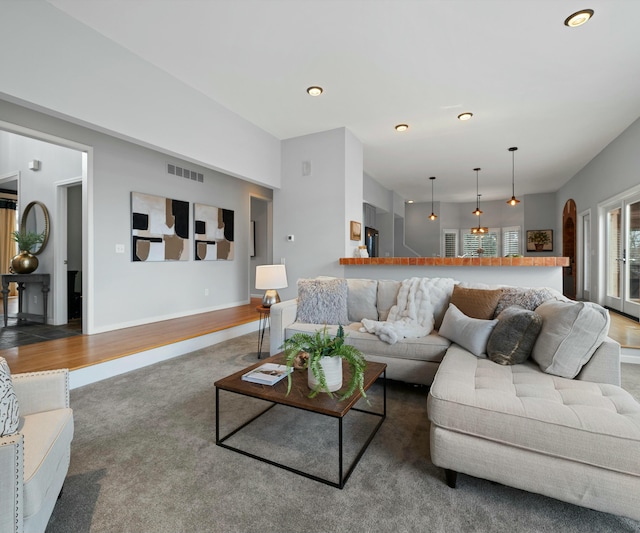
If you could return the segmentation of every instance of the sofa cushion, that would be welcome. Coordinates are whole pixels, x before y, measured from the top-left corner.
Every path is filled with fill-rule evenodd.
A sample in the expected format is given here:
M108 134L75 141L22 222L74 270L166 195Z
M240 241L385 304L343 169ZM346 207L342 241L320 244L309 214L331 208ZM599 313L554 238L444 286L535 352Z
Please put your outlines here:
M497 318L498 322L494 328L487 343L487 355L489 359L499 364L509 365L522 363L529 357L542 326L542 318L535 312L513 305L503 310Z
M640 475L638 452L640 448L640 406L629 393L617 386L562 378L541 372L537 365L531 360L519 365L498 365L487 359L479 359L454 344L448 351L440 366L430 390L428 408L429 417L433 424L460 433L488 439L492 441L554 457L562 458L635 476Z
M445 315L440 329L438 332L440 336L444 337L468 350L476 356L481 356L486 352L487 342L491 333L498 321L494 319L492 320L485 320L468 317L453 304L449 304L448 310Z
M546 301L553 299L558 299L558 295L548 288L527 288L505 287L497 303L495 311L495 318L505 309L510 306L515 305L519 306L525 309L533 311L540 305Z
M60 490L65 477L62 472L66 473L69 463L70 444L73 437L73 411L69 408L65 408L28 415L24 418L19 431L24 435L24 499L23 512L25 520L39 511L47 495L48 490ZM56 481L60 486L55 489Z
M298 297L297 320L301 322L315 324L340 324L345 325L349 323L347 302L348 288L346 279L300 279L298 283Z
M401 285L401 281L391 280L378 280L377 299L377 308L379 317L378 321L386 321L390 310L397 302L397 296Z
M13 386L10 369L5 359L0 356L0 436L10 435L16 433L19 423L19 407L17 398Z
M355 322L360 321L364 318L374 320L378 320L377 300L377 294L378 284L377 280L363 279L347 279L348 295L347 302L348 316L349 322Z
M596 304L589 302L565 302L550 300L536 308L536 312L542 317L543 322L541 331L533 348L532 357L544 372L567 378L574 378L588 361L607 335L609 328L610 318L607 310Z
M454 305L467 316L473 318L486 320L493 319L495 310L499 299L502 294L502 289L496 289L490 290L461 287L458 285L454 286L450 301Z
M405 338L392 345L382 341L374 334L360 331L361 324L356 322L344 327L346 344L354 346L364 354L365 358L369 355L419 361L425 361L438 363L442 360L451 342L435 332L420 338ZM286 338L290 337L295 333L313 333L322 327L316 324L306 324L295 322L286 328ZM335 336L337 332L337 326L328 326L327 330L331 336Z

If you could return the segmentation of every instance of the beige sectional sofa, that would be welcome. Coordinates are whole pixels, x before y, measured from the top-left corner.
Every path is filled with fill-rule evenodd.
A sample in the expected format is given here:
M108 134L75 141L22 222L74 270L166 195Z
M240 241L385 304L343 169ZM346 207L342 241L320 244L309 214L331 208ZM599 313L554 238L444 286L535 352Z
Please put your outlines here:
M398 281L346 280L348 285L348 309L347 342L358 347L368 360L387 363L387 378L430 386L427 411L430 422L431 460L445 470L448 485L455 487L458 472L491 480L579 505L640 520L637 496L640 492L640 405L620 385L620 345L606 336L609 321L603 326L601 315L606 312L601 308L596 312L587 304L571 302L557 293L546 307L577 306L559 310L559 315L548 315L536 342L537 360L528 359L522 364L503 365L473 353L437 333L443 319L442 307L434 313L434 331L422 338L405 339L389 345L371 333L362 332L362 319L373 317L372 301L378 313L377 319L385 320L400 286ZM300 321L297 298L271 307L271 354L280 352L283 341L294 333L314 331L326 325ZM558 364L541 363L552 351L571 355L572 349L578 362L565 378L552 373ZM567 338L554 338L551 331L564 316L573 316L563 334ZM591 336L595 326L576 309L594 314L602 331L598 338ZM330 323L328 328L332 333L338 326Z

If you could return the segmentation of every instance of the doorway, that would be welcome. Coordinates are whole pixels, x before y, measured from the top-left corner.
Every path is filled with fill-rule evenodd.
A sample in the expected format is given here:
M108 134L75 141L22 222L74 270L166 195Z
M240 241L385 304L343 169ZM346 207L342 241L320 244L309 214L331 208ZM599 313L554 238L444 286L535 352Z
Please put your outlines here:
M592 254L591 247L591 211L587 210L579 214L578 219L578 252L577 252L579 268L577 274L577 297L584 300L591 300L591 258Z
M261 291L255 290L255 275L256 267L260 265L273 264L272 227L272 200L263 197L251 196L250 201L250 218L249 225L250 229L249 258L249 295L253 297L262 297Z
M563 212L562 256L569 258L569 266L563 268L563 294L571 299L576 299L576 205L574 199L569 199L565 204Z
M636 318L640 318L640 193L634 194L612 202L604 206L605 266L605 305L624 314Z

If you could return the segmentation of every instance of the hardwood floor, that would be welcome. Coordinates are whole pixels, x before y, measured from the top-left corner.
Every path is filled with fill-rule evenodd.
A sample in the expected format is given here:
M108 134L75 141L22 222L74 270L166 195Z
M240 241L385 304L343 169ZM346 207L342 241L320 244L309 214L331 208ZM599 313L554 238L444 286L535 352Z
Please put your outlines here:
M257 298L246 305L124 329L92 335L82 335L0 350L0 355L7 360L12 373L17 373L65 368L73 370L171 344L251 322L258 321L259 315L255 309L262 301Z
M620 343L622 347L627 348L640 349L640 323L610 310L611 323L610 324L609 336Z
M92 335L82 335L0 350L0 355L6 359L12 372L16 373L64 368L73 370L186 340L250 322L258 321L259 316L256 310L261 300L256 298L246 305L145 325ZM640 324L621 315L611 312L611 325L609 335L624 347L640 349Z

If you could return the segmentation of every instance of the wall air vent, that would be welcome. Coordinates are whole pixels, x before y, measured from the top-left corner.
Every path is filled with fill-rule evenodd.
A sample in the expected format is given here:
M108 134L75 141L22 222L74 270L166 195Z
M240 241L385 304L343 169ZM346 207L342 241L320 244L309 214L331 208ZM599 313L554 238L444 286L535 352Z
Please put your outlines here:
M174 175L180 177L203 183L204 179L204 175L195 171L180 167L176 165L168 163L167 166L167 170L168 174Z

